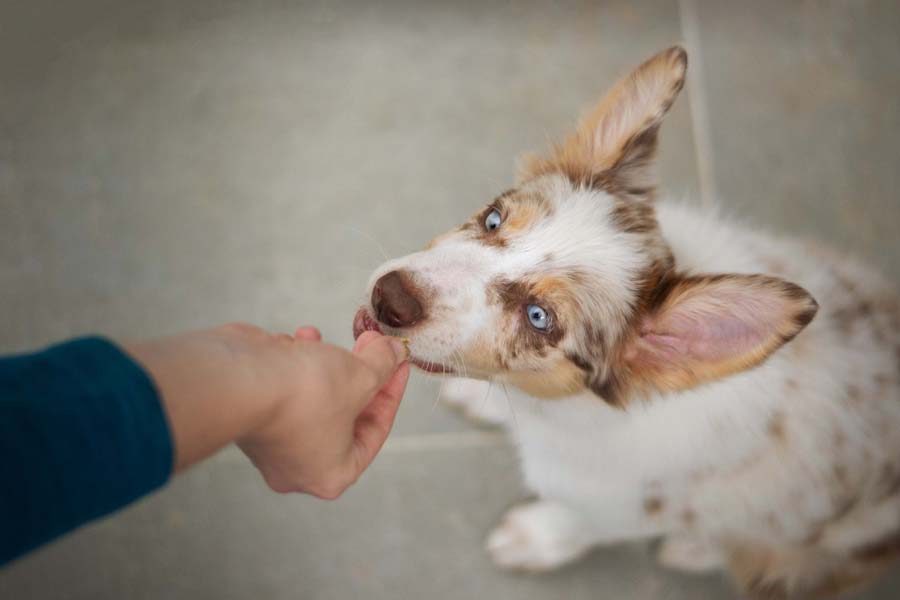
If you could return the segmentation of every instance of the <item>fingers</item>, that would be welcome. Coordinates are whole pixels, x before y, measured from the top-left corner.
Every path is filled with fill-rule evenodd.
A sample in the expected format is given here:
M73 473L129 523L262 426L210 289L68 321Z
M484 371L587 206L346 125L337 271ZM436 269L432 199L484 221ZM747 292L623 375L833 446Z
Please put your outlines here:
M384 335L374 331L365 331L355 341L352 352L357 353L360 351L366 346L375 340L382 338Z
M295 339L305 341L313 341L318 342L322 339L320 331L316 328L312 326L302 326L295 331Z
M390 432L410 375L410 363L403 363L388 382L375 396L371 403L366 407L357 420L354 433L354 449L357 474L360 473L369 466L383 445Z
M404 394L410 375L410 365L408 361L400 366L387 383L379 391L396 400L398 406Z
M401 339L375 334L375 339L364 334L358 339L354 349L355 356L369 368L360 370L359 384L363 387L362 392L367 395L362 402L367 403L373 394L387 384L400 365L407 360L407 350Z

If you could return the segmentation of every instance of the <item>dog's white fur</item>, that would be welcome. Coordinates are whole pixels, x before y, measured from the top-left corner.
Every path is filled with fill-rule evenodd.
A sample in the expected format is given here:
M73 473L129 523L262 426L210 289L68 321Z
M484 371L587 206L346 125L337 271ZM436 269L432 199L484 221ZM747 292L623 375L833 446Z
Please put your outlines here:
M481 381L454 379L445 384L445 398L475 416L506 425L518 448L525 482L538 501L512 509L488 538L487 547L497 565L543 571L577 558L594 545L661 536L660 561L669 566L697 572L729 565L741 585L751 593L791 593L857 583L879 557L873 549L900 533L900 344L897 296L891 287L870 269L810 243L777 239L691 207L663 201L655 204L659 227L681 273L770 274L803 286L822 306L817 317L795 338L756 367L688 389L654 393L621 409L603 402L589 388L563 398L543 400ZM651 259L640 235L625 233L609 224L616 200L606 192L573 184L561 176L549 174L528 181L552 211L504 248L490 247L458 230L438 239L430 249L384 264L373 276L370 286L382 275L399 268L412 273L433 299L427 324L401 334L410 338L414 357L456 367L459 373L504 382L508 373L536 367L550 357L515 356L502 371L470 358L472 352L492 347L503 331L522 327L489 298L491 282L577 270L591 274L593 294L577 299L584 312L608 319L612 338L623 332L617 308L635 303L636 277ZM568 336L560 342L559 353L578 350Z
M893 355L866 328L846 337L822 314L800 336L757 368L690 391L658 396L622 411L599 402L591 392L545 403L510 390L509 398L495 386L488 395L488 384L448 382L448 401L463 406L475 417L485 410L491 423L504 422L518 445L526 484L539 498L530 517L520 509L489 537L488 548L498 564L531 568L552 567L592 546L667 534L670 541L690 540L679 553L674 543L664 545L661 553L667 565L694 569L703 547L706 568L719 566L717 540L793 546L815 539L818 550L843 556L900 529L900 494L883 497L884 468L900 474L900 394ZM712 271L754 273L769 271L773 263L785 266L784 275L801 284L828 308L849 301L835 273L876 295L893 293L881 279L863 267L809 246L775 239L678 204L661 203L657 208L661 226L680 266L694 272ZM783 429L784 443L774 442L770 434L774 418ZM893 384L877 389L878 374L891 374ZM857 504L839 520L831 518L851 501ZM848 398L848 386L860 385L861 398ZM849 479L845 490L835 478L835 467ZM547 503L554 504L553 519L537 508ZM897 333L888 322L876 325L885 328L897 344ZM558 515L563 506L570 509L568 523ZM835 448L835 439L846 439L842 448ZM521 546L534 545L529 554Z

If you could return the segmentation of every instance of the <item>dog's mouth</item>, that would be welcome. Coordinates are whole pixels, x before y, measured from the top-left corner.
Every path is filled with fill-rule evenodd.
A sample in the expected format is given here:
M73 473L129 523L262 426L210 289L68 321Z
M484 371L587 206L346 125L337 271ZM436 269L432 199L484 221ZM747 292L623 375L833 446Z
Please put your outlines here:
M356 340L364 331L373 331L384 334L382 326L376 319L372 317L367 309L363 306L356 314L353 321L353 335ZM443 364L430 361L421 360L412 355L409 362L424 371L436 374L450 374L454 371Z

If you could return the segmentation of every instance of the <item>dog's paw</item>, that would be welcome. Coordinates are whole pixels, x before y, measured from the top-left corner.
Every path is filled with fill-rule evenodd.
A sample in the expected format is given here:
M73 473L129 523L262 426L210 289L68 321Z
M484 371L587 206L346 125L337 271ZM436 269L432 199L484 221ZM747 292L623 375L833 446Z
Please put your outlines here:
M490 426L498 426L507 422L509 418L509 407L505 398L498 395L498 390L488 382L484 381L462 378L450 378L443 382L440 394L444 402L451 407L459 411L467 418L479 424Z
M657 558L659 563L666 568L692 573L704 573L717 570L724 566L724 559L717 546L698 537L687 535L670 535L663 540L659 547Z
M486 543L486 547L494 563L501 568L539 572L555 569L582 556L591 546L580 518L574 511L562 505L547 501L539 501L511 509L505 516L500 525L491 532Z

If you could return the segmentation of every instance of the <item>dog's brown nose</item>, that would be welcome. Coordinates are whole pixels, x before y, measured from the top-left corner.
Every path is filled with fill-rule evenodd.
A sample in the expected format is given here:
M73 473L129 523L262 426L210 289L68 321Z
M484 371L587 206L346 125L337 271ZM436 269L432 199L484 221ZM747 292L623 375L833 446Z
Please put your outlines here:
M413 294L414 287L406 274L400 271L391 271L377 280L372 292L371 301L378 320L392 327L405 327L413 325L421 319L424 311L420 302Z

